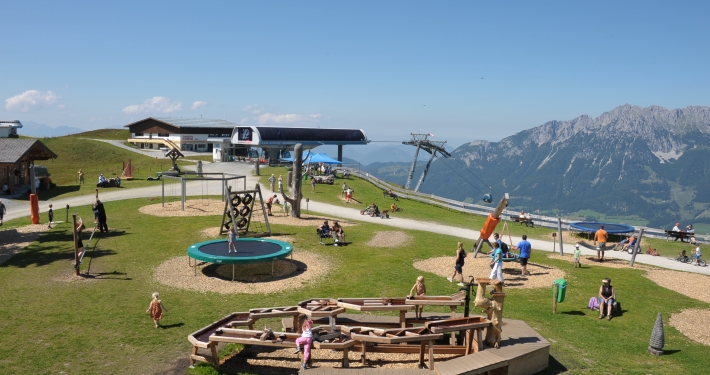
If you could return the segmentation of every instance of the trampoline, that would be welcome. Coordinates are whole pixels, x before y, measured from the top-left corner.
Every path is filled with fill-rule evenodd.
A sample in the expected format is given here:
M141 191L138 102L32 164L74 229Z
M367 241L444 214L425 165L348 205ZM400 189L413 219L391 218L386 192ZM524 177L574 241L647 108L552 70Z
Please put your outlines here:
M237 252L228 253L229 247L227 239L205 241L190 245L187 250L189 264L190 258L195 259L195 276L196 272L197 260L219 264L232 264L233 271L232 280L234 280L234 264L244 264L268 262L272 261L272 275L274 261L286 258L291 254L293 249L292 245L286 242L277 240L260 238L237 238L236 246Z
M613 234L628 233L636 231L634 227L626 224L603 223L597 222L574 222L570 224L570 229L575 230L582 232L593 233L600 229L600 226L604 225L606 233Z

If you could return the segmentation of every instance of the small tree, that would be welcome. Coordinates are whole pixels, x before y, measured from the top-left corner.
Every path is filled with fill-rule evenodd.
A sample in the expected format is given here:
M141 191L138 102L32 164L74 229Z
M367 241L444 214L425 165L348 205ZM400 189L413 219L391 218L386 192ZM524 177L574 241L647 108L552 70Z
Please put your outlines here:
M294 156L293 167L291 172L292 176L290 180L291 185L290 190L291 196L287 196L285 193L282 184L280 191L285 202L289 202L291 209L291 216L293 217L300 218L300 206L302 198L302 166L303 162L302 153L302 144L299 143L294 146Z

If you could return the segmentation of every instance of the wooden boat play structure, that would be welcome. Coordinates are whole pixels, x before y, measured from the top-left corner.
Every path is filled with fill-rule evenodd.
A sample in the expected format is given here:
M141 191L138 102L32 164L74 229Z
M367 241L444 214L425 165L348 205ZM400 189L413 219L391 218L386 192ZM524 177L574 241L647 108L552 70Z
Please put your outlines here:
M473 282L467 284L466 290L449 296L430 296L415 298L316 298L303 301L294 306L252 309L247 312L234 312L189 335L188 339L192 346L190 362L203 361L219 366L217 347L220 343L237 343L246 345L296 349L295 341L301 334L294 328L299 314L305 314L314 321L314 350L331 350L342 351L341 368L321 367L300 371L307 374L361 374L364 369L349 369L349 351L359 352L361 364L367 364L367 352L419 354L418 369L366 368L367 374L383 374L396 373L446 375L462 374L517 375L534 374L547 368L550 343L521 320L502 319L505 295L502 290L504 284L485 278L476 279L475 306L485 309L487 316L462 316L456 312L458 307L468 308L470 299L468 293L473 287ZM416 305L450 306L450 314L426 313L420 319L407 311L414 310ZM282 318L283 332L253 330L258 319ZM399 311L399 316L383 316L371 314L377 311ZM452 359L435 361L435 355L460 355ZM488 283L495 287L490 299L485 297ZM347 309L369 314L347 314ZM311 362L317 361L317 355L311 357ZM445 334L450 334L450 339L445 339Z

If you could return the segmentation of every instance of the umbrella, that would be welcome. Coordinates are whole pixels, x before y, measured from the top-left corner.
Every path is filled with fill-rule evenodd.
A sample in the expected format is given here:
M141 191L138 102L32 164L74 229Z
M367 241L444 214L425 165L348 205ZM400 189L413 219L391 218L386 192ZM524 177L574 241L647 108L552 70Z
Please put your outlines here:
M337 164L342 164L342 162L332 158L327 155L328 154L322 153L318 153L320 154L315 154L310 157L309 162L312 163Z

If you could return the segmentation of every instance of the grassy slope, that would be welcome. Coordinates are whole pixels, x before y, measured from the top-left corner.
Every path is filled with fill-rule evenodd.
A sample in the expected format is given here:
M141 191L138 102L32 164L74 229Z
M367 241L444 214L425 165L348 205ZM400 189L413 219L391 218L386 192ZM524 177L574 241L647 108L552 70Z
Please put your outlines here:
M41 141L54 152L58 155L57 159L51 159L39 163L47 167L52 176L52 181L59 186L48 191L41 189L38 192L40 199L45 199L89 194L93 193L99 174L104 174L107 178L122 174L122 163L131 159L134 169L134 175L135 179L131 181L122 180L122 188L141 187L155 185L156 181L146 181L147 177L152 176L158 171L163 171L170 168L170 160L163 158L159 159L153 158L116 147L104 142L81 139L85 134L97 132L106 133L101 131L94 131L71 136L47 138L42 138ZM81 168L85 174L85 184L79 186L76 173ZM186 162L178 161L181 166L187 164Z
M414 260L453 254L456 239L431 233L409 232L415 237L410 245L392 249L371 248L364 244L381 226L369 220L347 231L352 244L344 249L318 245L310 227L274 226L275 233L293 236L297 251L307 250L331 258L338 266L337 277L330 277L297 289L266 295L225 295L184 291L159 284L152 278L153 269L165 260L182 255L189 244L202 240L198 231L218 224L220 217L157 218L137 213L138 206L151 203L146 198L126 201L106 203L110 227L118 229L99 241L100 251L85 259L84 270L90 259L92 273L100 272L108 279L69 283L60 279L71 272L71 237L68 225L61 225L0 267L0 283L3 287L3 302L0 306L0 359L0 364L7 373L55 373L69 370L75 374L110 373L151 373L167 367L176 359L190 353L186 335L228 313L256 307L288 305L313 296L403 296L421 272L411 267ZM666 324L666 348L674 354L656 358L648 355L646 349L656 314L661 311L667 322L670 313L687 308L709 306L658 286L641 276L641 271L592 267L573 270L569 263L549 260L540 252L534 254L533 261L560 267L568 272L569 287L566 301L558 306L558 315L550 314L550 289L508 290L504 316L525 320L553 343L552 354L570 373L695 374L704 372L704 364L697 360L710 354L708 347L691 342ZM589 297L595 295L602 277L612 277L626 313L610 322L597 320L596 313L585 309ZM168 310L164 324L173 328L156 330L145 312L152 291L160 291ZM430 294L451 294L458 288L441 277L425 273ZM90 217L90 207L77 207L77 214Z

